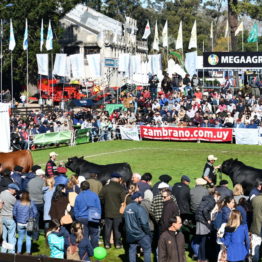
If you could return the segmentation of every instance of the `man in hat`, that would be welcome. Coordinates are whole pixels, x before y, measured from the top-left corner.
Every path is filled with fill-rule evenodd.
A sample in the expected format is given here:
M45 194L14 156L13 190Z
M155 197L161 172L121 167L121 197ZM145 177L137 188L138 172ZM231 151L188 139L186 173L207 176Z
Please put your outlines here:
M221 195L220 200L222 200L226 197L228 196L229 197L233 197L233 194L232 189L231 191L228 187L228 181L226 180L221 180L219 184L220 185L216 187L216 192L217 190L220 194Z
M56 175L54 179L55 179L55 186L56 186L60 184L62 184L66 186L68 182L68 179L66 175L67 170L68 169L62 166L59 166L57 169Z
M180 210L180 215L183 221L187 219L191 220L192 215L190 209L190 190L189 185L191 181L189 177L185 175L184 174L181 178L181 182L175 183L172 189L172 193L175 197L177 201L178 206Z
M110 242L110 238L112 229L113 229L115 246L118 249L122 247L121 241L121 237L120 226L122 222L122 216L119 211L121 204L124 200L126 193L124 189L121 184L121 175L117 173L112 173L111 178L109 184L105 185L101 191L99 195L103 208L105 219L105 248L111 248Z
M167 174L162 174L164 175L159 176L159 181L156 183L154 185L152 189L153 194L155 197L158 193L159 195L159 191L158 187L161 182L163 182L167 184L172 180L172 177ZM170 188L171 190L171 187Z
M43 188L45 185L45 179L44 181L45 174L44 170L40 169L37 169L35 173L37 175L29 181L28 184L27 188L30 196L31 201L33 201L37 209L38 213L38 215L36 219L38 223L39 227L43 228L43 211L44 207L43 194ZM38 240L39 234L39 232L34 232L33 234L33 238L34 240Z
M197 178L195 182L196 182L196 186L195 187L190 189L190 197L191 211L192 211L194 215L198 207L201 202L203 197L208 195L209 194L207 188L206 189L207 182L205 179L201 178Z
M17 184L20 189L22 188L22 175L23 167L19 166L15 166L14 171L11 175L12 180Z
M7 189L0 193L0 200L1 214L2 220L3 232L2 236L3 240L1 251L2 253L6 253L7 251L7 246L9 249L8 253L15 253L16 235L16 224L13 218L13 209L16 201L16 197L15 196L20 189L19 188L16 184L13 183L9 184ZM8 243L9 245L4 245Z
M215 173L216 169L220 168L220 164L219 166L214 166L214 164L217 159L218 158L213 155L208 155L206 164L205 165L202 178L206 180L209 186L212 187L216 184L216 175Z
M137 249L138 245L143 249L144 257L145 262L151 262L151 234L148 221L149 219L148 215L146 211L140 204L142 200L142 196L140 192L135 192L131 197L132 201L126 208L124 214L125 221L126 237L127 242L129 245L129 262L136 262Z
M53 152L52 151L49 155L50 158L46 165L46 170L45 168L46 174L46 176L49 177L53 177L55 174L56 170L56 166L55 162L56 158L58 155L57 153Z

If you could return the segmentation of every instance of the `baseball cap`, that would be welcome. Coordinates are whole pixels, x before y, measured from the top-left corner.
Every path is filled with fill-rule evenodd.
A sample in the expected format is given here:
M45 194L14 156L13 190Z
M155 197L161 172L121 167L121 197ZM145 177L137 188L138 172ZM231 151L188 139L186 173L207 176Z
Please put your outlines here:
M158 185L158 189L169 188L169 185L167 183L163 182L162 182Z
M54 156L58 156L58 154L54 152L52 152L48 155L51 157Z
M13 190L19 191L20 190L19 187L14 183L12 183L8 185L8 189L15 189Z
M215 160L218 160L216 159L218 158L213 155L208 155L208 158L206 158L210 161Z
M181 178L181 181L185 181L190 182L191 181L189 177L185 175L184 174Z
M139 192L135 192L132 196L131 194L131 199L134 200L140 197L142 197L142 194Z
M37 169L39 170L35 170L37 171L35 172L37 176L40 176L45 175L45 171L41 169Z
M197 185L206 185L207 183L208 182L204 179L202 178L198 178L195 180L196 184Z
M67 168L63 167L57 167L57 172L60 173L65 174L67 172Z

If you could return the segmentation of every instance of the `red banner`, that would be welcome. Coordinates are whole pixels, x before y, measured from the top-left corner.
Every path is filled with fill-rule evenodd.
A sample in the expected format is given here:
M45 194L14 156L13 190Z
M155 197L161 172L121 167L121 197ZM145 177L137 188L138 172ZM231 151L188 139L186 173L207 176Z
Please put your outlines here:
M225 142L232 142L232 133L233 129L225 128L187 128L165 127L158 127L140 126L141 137L147 139L166 140L171 140L194 141L200 140L204 141Z

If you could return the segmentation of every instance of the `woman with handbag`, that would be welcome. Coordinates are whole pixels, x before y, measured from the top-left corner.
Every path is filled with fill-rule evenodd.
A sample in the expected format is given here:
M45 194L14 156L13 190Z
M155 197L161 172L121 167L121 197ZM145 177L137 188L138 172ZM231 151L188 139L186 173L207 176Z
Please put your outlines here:
M17 200L14 206L13 213L14 219L16 220L17 226L18 237L17 248L17 253L21 255L24 237L26 236L26 253L29 254L31 253L32 231L33 233L34 228L33 227L34 220L37 216L38 213L36 207L32 201L30 201L29 194L28 192L22 192L22 194L20 200Z
M66 213L69 202L68 198L65 192L66 192L66 188L65 185L61 184L60 184L58 185L57 185L53 194L52 200L51 203L51 207L49 213L50 216L52 221L54 220L61 221L62 217L64 217Z
M84 261L90 261L90 257L93 256L93 248L90 244L90 242L88 239L88 235L85 235L84 232L83 224L77 222L72 223L71 232L69 243L70 241L70 245L67 249L67 259L79 260Z
M248 229L246 224L241 224L241 213L237 210L233 210L231 213L227 224L226 224L224 236L221 238L219 238L219 241L223 243L225 245L227 252L227 261L230 262L238 262L245 261L245 260L248 255L250 246L250 242L248 233Z

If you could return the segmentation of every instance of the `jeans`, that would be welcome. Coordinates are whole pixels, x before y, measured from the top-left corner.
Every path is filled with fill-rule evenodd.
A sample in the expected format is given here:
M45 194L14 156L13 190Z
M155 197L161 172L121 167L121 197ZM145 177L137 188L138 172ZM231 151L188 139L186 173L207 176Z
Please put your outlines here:
M33 240L38 240L39 236L39 231L40 227L42 229L44 228L43 223L43 212L44 204L35 204L36 208L37 208L38 214L36 218L36 222L39 226L39 229L38 230L33 232Z
M17 225L18 236L17 249L17 253L21 253L22 251L22 247L24 238L26 235L26 253L30 254L31 252L31 243L32 233L28 232L27 233L26 226Z
M114 240L116 246L119 245L121 245L121 237L120 226L122 222L122 217L117 217L119 218L105 218L105 245L110 245L110 240L112 228L113 228Z
M137 247L138 245L142 247L144 254L144 262L151 262L151 239L149 235L145 235L143 238L137 241L136 242L136 243L129 244L129 262L136 262Z
M8 243L13 245L13 249L8 251L8 253L15 253L16 235L16 225L15 221L11 218L2 217L3 228L3 232L2 237L3 241L7 242ZM1 250L2 253L6 253L7 251L7 249L6 249L2 247Z
M98 246L98 244L100 232L99 224L90 222L85 218L77 218L77 221L84 225L84 236L86 236L88 240L88 249L93 249ZM90 238L90 242L89 240Z

